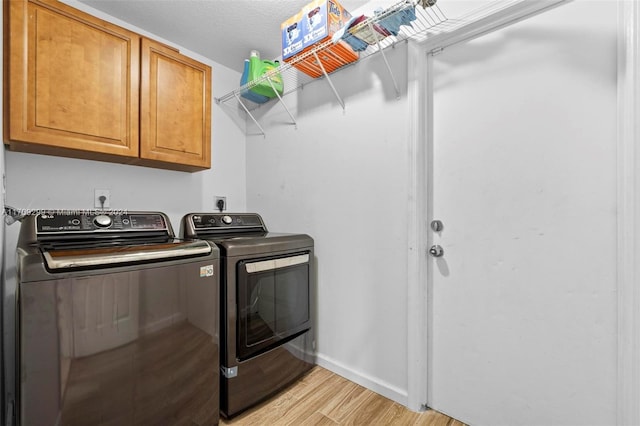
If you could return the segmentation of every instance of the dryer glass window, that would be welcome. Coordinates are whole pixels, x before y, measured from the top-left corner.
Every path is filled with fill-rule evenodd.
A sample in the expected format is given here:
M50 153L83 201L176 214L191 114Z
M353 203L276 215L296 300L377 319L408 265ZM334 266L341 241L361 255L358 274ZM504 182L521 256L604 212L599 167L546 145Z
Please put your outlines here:
M246 302L246 321L247 325L245 330L247 345L252 346L263 342L272 339L276 331L275 306L275 276L272 274L262 274L262 276L249 283L248 299Z

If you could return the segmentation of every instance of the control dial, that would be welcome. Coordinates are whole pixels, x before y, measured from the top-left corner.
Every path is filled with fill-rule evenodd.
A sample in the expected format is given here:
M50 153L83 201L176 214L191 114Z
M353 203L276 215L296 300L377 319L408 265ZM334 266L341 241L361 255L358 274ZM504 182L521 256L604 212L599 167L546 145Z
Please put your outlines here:
M231 216L227 215L226 215L222 217L223 224L224 223L228 225L231 224L233 220Z
M99 215L95 217L93 221L96 226L100 228L106 228L112 225L112 220L110 216L104 215Z

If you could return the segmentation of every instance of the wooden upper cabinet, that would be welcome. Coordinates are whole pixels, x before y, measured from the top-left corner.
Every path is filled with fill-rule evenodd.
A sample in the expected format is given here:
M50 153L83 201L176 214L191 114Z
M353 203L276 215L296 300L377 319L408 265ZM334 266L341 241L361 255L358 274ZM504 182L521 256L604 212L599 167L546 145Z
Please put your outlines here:
M10 18L8 35L9 49L9 130L5 137L11 145L18 144L17 149L38 152L38 147L21 144L28 143L46 147L133 157L138 157L139 140L138 133L140 36L57 2L45 1L39 2L9 1Z
M92 16L55 0L11 0L4 2L5 12L5 58L5 115L4 140L12 150L142 165L176 170L195 171L211 168L211 67L180 54L177 50Z
M198 168L209 168L211 159L210 151L211 89L211 68L159 43L143 38L142 43L141 76L141 114L140 118L141 138L140 158L182 164Z

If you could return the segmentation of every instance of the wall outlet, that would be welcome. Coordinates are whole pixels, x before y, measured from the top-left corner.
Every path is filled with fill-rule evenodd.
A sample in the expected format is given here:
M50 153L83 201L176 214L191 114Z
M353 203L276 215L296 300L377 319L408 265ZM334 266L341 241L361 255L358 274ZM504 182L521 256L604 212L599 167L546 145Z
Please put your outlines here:
M219 212L227 210L227 206L226 197L222 196L214 196L214 210L219 211Z
M106 189L94 189L94 207L100 209L110 208L110 190Z

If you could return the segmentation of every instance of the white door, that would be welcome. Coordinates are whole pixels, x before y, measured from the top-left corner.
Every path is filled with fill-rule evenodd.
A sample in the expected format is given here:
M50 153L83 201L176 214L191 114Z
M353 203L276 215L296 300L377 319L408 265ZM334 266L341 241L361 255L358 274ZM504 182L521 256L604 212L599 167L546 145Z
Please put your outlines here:
M615 425L616 346L616 9L607 1L577 1L479 39L450 48L433 58L434 122L430 203L433 217L444 222L443 231L432 234L432 242L443 247L444 256L430 260L429 406L473 425Z

